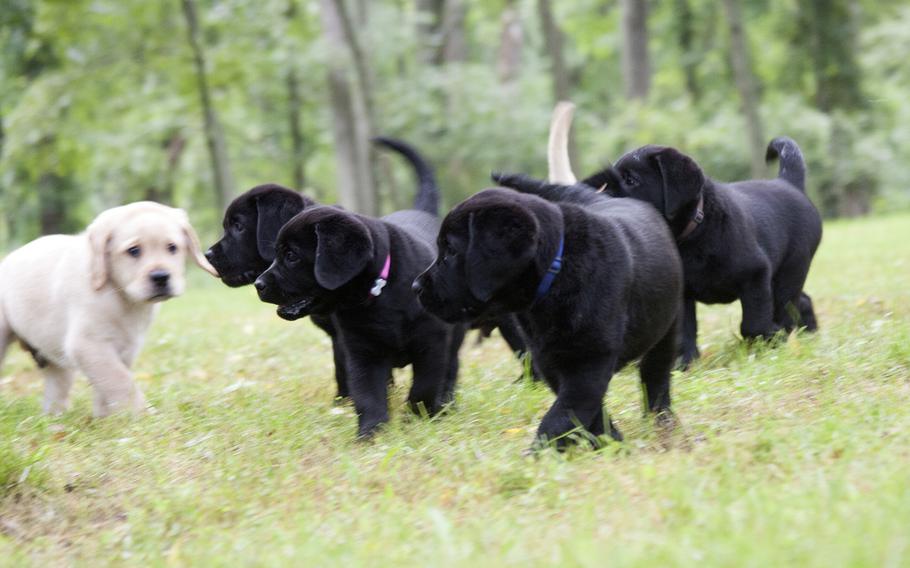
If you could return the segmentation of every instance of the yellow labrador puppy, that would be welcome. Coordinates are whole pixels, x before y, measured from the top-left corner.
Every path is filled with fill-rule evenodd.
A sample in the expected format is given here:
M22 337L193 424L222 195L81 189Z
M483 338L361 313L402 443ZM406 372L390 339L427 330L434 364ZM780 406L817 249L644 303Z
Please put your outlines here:
M121 410L142 411L146 406L144 396L132 379L130 368L141 347L145 333L162 301L181 294L184 289L184 262L187 255L212 275L218 275L201 253L197 238L184 211L151 202L137 202L103 211L80 235L50 235L33 241L9 254L0 264L0 363L10 343L16 339L30 352L43 372L45 380L44 411L55 414L68 410L70 390L76 370L87 376L94 390L93 414L99 417Z

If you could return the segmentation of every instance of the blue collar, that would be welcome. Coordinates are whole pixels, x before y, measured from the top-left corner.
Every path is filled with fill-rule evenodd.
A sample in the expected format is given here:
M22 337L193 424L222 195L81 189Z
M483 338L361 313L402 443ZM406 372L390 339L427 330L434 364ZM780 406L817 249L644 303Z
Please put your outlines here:
M557 274L561 271L563 259L564 241L564 233L560 238L557 252L555 257L547 271L543 277L537 289L534 301L535 304L548 293Z

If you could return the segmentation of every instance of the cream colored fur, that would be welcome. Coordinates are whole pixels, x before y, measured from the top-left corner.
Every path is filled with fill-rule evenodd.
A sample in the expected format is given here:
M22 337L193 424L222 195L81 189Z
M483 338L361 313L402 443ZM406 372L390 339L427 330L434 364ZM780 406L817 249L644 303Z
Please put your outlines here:
M146 331L158 309L160 301L179 295L184 291L184 266L187 255L213 276L215 271L202 255L197 238L184 211L151 202L138 202L103 211L82 234L46 236L31 242L9 254L0 264L0 364L10 343L18 339L47 363L42 369L45 380L44 411L55 415L69 409L69 396L75 373L79 370L87 376L94 390L93 414L100 417L119 410L142 411L146 406L144 396L133 380L130 368L142 345ZM165 291L153 284L149 274L155 270L169 273L169 286ZM140 254L135 258L129 251L137 246Z
M577 179L572 170L569 157L568 142L575 106L572 102L560 101L555 107L551 119L548 143L548 178L550 182L569 185L575 183Z

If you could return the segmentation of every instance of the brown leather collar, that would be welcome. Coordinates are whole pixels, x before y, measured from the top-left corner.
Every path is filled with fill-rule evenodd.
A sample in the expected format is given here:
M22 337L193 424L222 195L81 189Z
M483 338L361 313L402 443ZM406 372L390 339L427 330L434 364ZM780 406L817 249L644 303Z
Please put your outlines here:
M694 215L684 230L676 239L679 242L689 237L702 222L704 218L704 210L703 212L704 200L703 195L701 195L698 202Z

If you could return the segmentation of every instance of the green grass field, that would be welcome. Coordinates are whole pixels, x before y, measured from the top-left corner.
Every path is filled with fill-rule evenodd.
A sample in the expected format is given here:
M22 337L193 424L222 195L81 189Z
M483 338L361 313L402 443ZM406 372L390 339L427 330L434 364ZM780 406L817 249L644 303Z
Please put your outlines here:
M90 419L90 390L84 378L77 383L74 410L57 419L40 415L41 378L28 356L13 348L0 378L0 566L102 565L252 565L693 566L910 566L910 215L829 224L806 289L814 298L822 331L816 335L792 337L777 349L746 349L738 343L739 305L700 309L702 360L689 372L673 377L674 406L682 425L672 436L660 435L642 415L637 372L629 367L614 379L606 404L627 441L599 451L545 452L536 459L522 455L552 397L544 387L513 383L521 368L497 337L475 346L472 336L463 348L459 399L453 412L430 421L411 417L402 404L410 378L400 372L392 395L393 423L372 443L356 443L353 408L332 406L333 374L329 340L308 322L284 323L250 289L230 290L196 272L190 293L163 306L134 370L156 412L139 418Z

